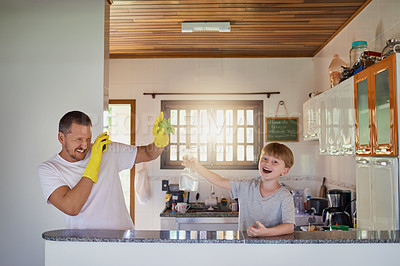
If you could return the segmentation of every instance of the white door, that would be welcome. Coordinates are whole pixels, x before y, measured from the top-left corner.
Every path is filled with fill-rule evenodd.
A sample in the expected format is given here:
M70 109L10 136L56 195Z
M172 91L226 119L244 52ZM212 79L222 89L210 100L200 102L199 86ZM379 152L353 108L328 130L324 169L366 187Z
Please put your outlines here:
M373 229L372 217L372 213L371 204L372 206L371 197L371 184L372 170L371 157L356 157L356 196L357 218L357 228L366 230Z

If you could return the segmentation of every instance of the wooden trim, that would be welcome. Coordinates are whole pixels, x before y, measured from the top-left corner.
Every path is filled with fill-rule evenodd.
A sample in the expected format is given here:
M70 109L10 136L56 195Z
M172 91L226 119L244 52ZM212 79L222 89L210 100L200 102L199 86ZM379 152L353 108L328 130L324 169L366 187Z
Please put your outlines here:
M320 51L335 37L360 13L372 0L367 0L351 17L344 22L342 26L331 35L317 50L313 53L311 57L314 57Z
M121 100L117 99L113 100L109 99L109 104L129 104L131 107L131 125L130 132L131 136L130 145L134 145L136 144L135 139L135 131L136 125L135 127L136 117L136 100ZM130 171L130 212L131 218L134 224L135 224L135 167L134 165Z
M373 65L370 70L371 76L371 85L373 93L372 99L373 105L371 106L373 115L374 126L374 130L373 135L374 136L372 145L375 156L398 156L397 127L397 118L396 77L395 72L396 68L395 59L395 53L377 64ZM389 70L388 71L390 102L390 143L382 144L377 144L377 122L376 99L376 75L385 70ZM385 153L378 153L375 151L385 149L389 152Z
M368 83L368 97L369 119L369 144L367 145L360 145L359 126L359 121L358 98L358 83L365 80L370 81L368 78L369 74L369 70L368 69L359 73L354 76L354 88L355 110L355 141L356 155L371 155L372 153L372 136L371 119L372 119L371 115L370 96L370 87Z

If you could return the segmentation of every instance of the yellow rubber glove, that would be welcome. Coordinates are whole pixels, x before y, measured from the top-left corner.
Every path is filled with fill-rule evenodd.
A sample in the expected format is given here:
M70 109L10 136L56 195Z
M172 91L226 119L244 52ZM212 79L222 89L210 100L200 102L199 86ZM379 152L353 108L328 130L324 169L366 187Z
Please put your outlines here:
M164 128L162 128L158 133L159 127L159 123L164 120L164 115L162 111L160 114L160 117L156 117L156 120L153 127L152 133L154 137L154 144L158 147L164 147L168 145L169 141L169 136L168 134L164 134Z
M94 143L91 148L91 156L88 164L83 175L84 176L90 179L95 183L97 182L98 174L100 165L102 158L103 153L108 149L108 145L111 141L108 136L106 131L97 137Z

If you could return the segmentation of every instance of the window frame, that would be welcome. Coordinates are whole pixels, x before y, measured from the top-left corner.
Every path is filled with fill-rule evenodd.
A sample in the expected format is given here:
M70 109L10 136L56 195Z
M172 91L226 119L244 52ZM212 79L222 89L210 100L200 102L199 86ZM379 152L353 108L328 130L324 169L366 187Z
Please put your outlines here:
M233 110L233 121L236 121L237 110L241 109L248 110L254 110L253 117L253 129L254 153L252 161L237 161L236 153L238 144L237 141L237 131L238 125L234 124L233 126L233 161L229 162L225 161L221 162L216 160L216 142L207 142L207 161L203 161L200 163L209 169L225 169L229 168L231 170L258 170L258 157L264 143L263 139L264 133L263 118L264 120L263 105L263 100L220 100L210 101L204 100L200 101L190 100L161 100L161 109L164 113L165 118L170 118L170 109L177 109L196 110L205 109L210 111L206 118L209 120L214 116L214 122L215 120L216 110ZM177 153L178 161L170 161L170 144L165 149L161 156L160 165L160 169L182 169L179 151L179 147ZM189 131L191 130L186 130L186 148L190 148ZM248 127L244 122L244 130ZM190 125L186 125L187 129L191 127ZM189 117L187 113L185 117ZM246 145L246 140L243 144ZM179 145L179 139L177 143ZM225 143L223 144L225 148ZM198 146L199 144L194 145Z

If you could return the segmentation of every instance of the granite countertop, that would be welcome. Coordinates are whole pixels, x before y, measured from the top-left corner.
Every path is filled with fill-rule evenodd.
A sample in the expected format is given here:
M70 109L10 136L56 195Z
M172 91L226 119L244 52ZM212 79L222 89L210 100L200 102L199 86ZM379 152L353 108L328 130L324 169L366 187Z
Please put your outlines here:
M43 239L51 241L92 242L123 242L146 243L221 243L262 244L318 244L337 243L341 244L348 243L400 243L400 231L337 231L317 231L311 232L295 231L293 234L273 237L258 237L260 238L249 237L246 232L236 231L154 231L126 230L92 230L70 229L63 229L61 230L47 231L42 234Z
M177 217L181 218L186 217L238 217L240 213L236 212L232 212L231 210L221 208L220 204L216 206L213 207L214 210L209 211L207 206L206 208L201 202L200 204L190 203L193 207L188 209L186 213L177 213L179 212L172 213L172 209L166 208L160 213L160 217Z

